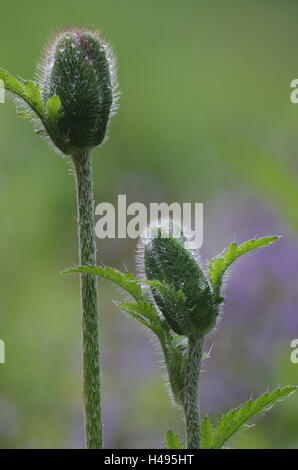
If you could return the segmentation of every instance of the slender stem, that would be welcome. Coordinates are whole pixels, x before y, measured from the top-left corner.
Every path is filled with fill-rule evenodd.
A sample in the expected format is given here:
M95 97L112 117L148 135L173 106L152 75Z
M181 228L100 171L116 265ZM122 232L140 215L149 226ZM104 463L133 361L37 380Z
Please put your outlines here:
M188 449L200 449L200 414L198 398L198 394L199 378L203 347L204 343L204 336L195 337L190 337L189 340L188 352L185 365L184 386L183 397L184 395L184 408L186 424L187 444Z
M82 323L83 359L83 396L84 402L85 424L86 446L91 449L97 449L102 448L103 444L101 414L100 377L99 356L99 326L97 281L95 276L82 272L80 277L81 295ZM75 172L77 195L78 221L79 251L79 260L81 265L96 265L96 249L94 223L94 204L92 174L92 165L90 156L86 151L72 155Z

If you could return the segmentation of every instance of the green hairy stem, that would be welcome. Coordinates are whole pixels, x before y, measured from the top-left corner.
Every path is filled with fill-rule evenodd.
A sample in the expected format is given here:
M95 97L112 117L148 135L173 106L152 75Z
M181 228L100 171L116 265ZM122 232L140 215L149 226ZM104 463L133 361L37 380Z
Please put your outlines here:
M205 336L190 336L188 350L185 366L184 385L183 396L186 427L187 447L189 449L200 449L200 414L198 396L199 376Z
M103 444L101 412L100 376L99 357L99 321L97 280L95 275L87 273L81 273L80 277L81 291L82 325L83 357L83 396L84 402L85 424L86 444L88 449L98 449L102 448ZM92 165L90 156L88 152L83 151L72 156L75 171L77 195L78 221L79 251L79 258L80 264L88 266L96 264L96 254L95 231L93 186L92 179Z

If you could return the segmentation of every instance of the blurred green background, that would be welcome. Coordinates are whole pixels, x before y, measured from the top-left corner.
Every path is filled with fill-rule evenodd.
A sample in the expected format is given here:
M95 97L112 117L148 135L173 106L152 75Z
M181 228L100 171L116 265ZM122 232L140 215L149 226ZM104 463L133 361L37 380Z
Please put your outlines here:
M24 78L32 78L43 44L60 25L74 24L96 27L113 43L118 59L120 89L122 93L119 112L111 128L111 138L103 147L94 151L95 202L116 202L118 194L126 194L129 201L204 202L204 233L203 258L209 258L225 248L234 238L239 242L251 237L275 233L285 236L279 243L240 262L230 277L224 316L216 332L208 341L207 348L213 346L201 377L201 408L215 421L223 411L278 385L298 384L298 366L290 362L290 341L298 336L298 246L297 242L298 228L298 106L290 102L290 82L298 76L298 4L288 0L238 2L179 0L72 0L41 2L8 2L1 5L0 32L1 66ZM0 448L84 447L81 395L80 320L79 280L76 275L61 277L58 272L77 262L76 212L74 182L67 160L55 155L33 131L30 123L17 118L14 105L10 102L0 105L0 337L6 344L6 364L0 364ZM110 283L100 282L103 406L105 441L108 448L159 448L169 427L184 437L180 411L171 406L165 390L153 342L135 323L122 315L111 301L122 296ZM231 447L257 448L298 447L298 396L294 396L259 421L256 427L230 442ZM98 242L98 262L135 271L135 240L105 240Z

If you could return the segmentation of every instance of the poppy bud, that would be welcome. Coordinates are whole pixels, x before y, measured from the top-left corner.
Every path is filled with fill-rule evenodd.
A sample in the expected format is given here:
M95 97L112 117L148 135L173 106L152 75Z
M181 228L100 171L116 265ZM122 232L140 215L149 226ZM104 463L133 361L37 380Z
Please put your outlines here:
M151 287L152 293L157 305L170 326L177 334L189 336L205 334L214 327L218 313L218 306L214 303L210 286L202 269L199 264L193 251L187 248L187 239L180 228L177 232L177 226L171 223L166 226L162 223L159 227L155 223L149 227L147 236L143 238L143 258L146 277L149 281L160 281Z
M101 144L105 137L109 120L116 108L117 101L115 67L113 56L110 48L97 31L75 28L70 28L58 34L46 48L43 59L38 67L38 79L45 108L50 97L56 96L60 98L61 106L60 110L63 114L56 127L49 132L51 140L65 154L74 154L81 151L85 151Z

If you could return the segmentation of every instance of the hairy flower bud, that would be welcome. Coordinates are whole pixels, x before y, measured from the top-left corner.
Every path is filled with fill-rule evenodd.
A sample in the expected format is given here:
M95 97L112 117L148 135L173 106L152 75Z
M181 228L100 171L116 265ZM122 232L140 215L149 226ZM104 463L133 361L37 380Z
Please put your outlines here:
M214 327L218 313L218 306L214 303L210 286L193 252L186 247L187 240L180 228L180 235L176 233L172 223L168 229L163 223L159 226L155 224L149 227L147 236L143 240L144 245L143 258L145 274L149 281L158 281L158 285L153 283L151 288L154 299L161 312L172 329L178 334L189 336L205 334Z
M102 143L106 135L107 128L110 118L114 112L117 104L116 81L114 61L110 48L97 31L75 28L69 28L55 36L54 40L46 48L43 59L38 67L38 77L43 101L46 107L50 97L56 96L60 97L62 117L57 123L57 127L48 130L51 140L64 154L72 154L89 149Z

